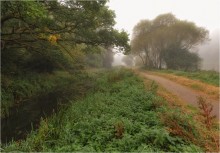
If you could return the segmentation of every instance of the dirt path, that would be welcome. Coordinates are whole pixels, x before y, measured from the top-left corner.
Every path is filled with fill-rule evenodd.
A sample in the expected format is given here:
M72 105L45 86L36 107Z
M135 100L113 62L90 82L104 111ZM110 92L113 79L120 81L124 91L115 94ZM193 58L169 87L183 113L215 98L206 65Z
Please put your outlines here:
M200 96L207 97L204 95L198 94L197 92L193 90L183 86L174 82L159 76L149 74L141 72L142 75L148 78L157 82L158 83L170 92L178 96L179 97L188 104L195 106L198 106L197 101L197 97ZM213 104L213 109L212 114L217 116L217 117L219 121L219 102L215 100L210 99L206 99Z

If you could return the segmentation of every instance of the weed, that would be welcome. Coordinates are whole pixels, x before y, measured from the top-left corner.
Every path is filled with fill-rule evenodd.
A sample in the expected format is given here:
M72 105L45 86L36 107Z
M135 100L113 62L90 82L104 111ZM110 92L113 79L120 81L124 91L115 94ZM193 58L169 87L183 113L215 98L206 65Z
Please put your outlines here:
M197 102L199 106L200 111L201 109L201 114L204 118L204 120L205 124L208 129L212 129L211 128L213 124L213 119L217 118L216 117L216 116L211 115L211 113L213 109L213 105L210 104L212 103L208 103L203 97L199 96L198 98L198 102Z
M200 103L202 109L202 113L198 114L198 111L194 111L193 115L190 112L186 113L185 108L178 108L175 106L170 106L171 108L169 109L165 107L162 107L162 111L160 116L163 123L167 128L168 126L168 130L173 136L177 136L183 139L184 141L193 143L203 148L207 151L212 152L219 151L219 130L214 129L215 121L214 123L213 117L210 113L211 109L210 107L205 100L200 98ZM199 116L201 116L201 114L204 119L201 123Z
M163 112L163 114L161 114L161 119L164 124L168 127L169 127L169 130L173 135L178 136L184 139L184 140L194 142L196 139L196 137L198 134L195 129L194 123L195 124L192 120L190 116L183 115L184 113L179 109L174 107L172 110L168 111L164 110L167 112Z
M115 129L115 135L117 139L121 139L123 137L124 131L125 131L123 122L119 122L114 125Z

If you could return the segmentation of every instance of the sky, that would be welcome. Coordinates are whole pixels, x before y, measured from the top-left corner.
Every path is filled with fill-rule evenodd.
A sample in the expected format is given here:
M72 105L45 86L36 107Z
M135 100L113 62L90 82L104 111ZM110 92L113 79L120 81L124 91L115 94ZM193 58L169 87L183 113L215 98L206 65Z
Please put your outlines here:
M116 17L116 22L115 28L119 29L123 29L127 31L130 35L134 26L142 19L149 19L151 20L161 14L167 13L171 13L175 15L178 19L190 21L195 22L197 26L204 27L211 31L212 31L220 27L220 0L110 0L107 5L111 8L110 9L115 11Z
M220 28L220 0L109 0L108 5L110 9L115 11L116 17L116 23L115 28L119 30L123 29L129 33L129 37L131 38L132 30L135 25L142 19L149 19L151 20L161 14L167 13L171 13L177 17L178 19L190 21L196 23L197 26L206 28L211 33L216 30ZM117 64L117 60L119 62L123 55L119 54L114 56L118 58L113 64Z

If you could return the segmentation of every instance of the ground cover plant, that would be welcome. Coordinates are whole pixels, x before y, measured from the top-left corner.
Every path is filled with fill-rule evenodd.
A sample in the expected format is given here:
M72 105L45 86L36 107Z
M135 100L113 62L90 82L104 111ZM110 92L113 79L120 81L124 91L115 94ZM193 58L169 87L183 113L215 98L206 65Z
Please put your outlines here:
M150 88L146 89L142 80L129 70L120 69L108 70L91 74L96 78L93 91L82 99L77 101L72 100L68 106L57 113L54 113L53 116L42 120L38 130L30 132L26 140L20 141L15 141L2 146L3 151L51 151L55 152L80 151L87 151L91 152L104 151L110 151L135 152L139 151L150 152L199 152L207 150L201 139L202 137L197 129L202 126L193 119L193 114L189 115L176 108L170 108L168 104L161 98L156 95L156 86L153 82ZM215 150L214 146L211 150Z

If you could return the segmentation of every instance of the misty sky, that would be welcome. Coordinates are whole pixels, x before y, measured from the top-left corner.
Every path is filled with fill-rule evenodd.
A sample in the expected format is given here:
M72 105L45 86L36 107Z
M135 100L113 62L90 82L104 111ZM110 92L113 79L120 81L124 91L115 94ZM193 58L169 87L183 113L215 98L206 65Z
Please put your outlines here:
M142 19L153 19L159 15L165 13L172 13L178 18L182 20L186 20L194 22L199 26L204 27L211 31L216 29L220 27L220 11L219 13L220 5L220 0L110 0L108 5L111 9L115 11L116 17L116 23L115 27L119 30L123 28L129 33L131 34L133 27Z
M220 28L220 0L110 0L108 4L107 4L111 9L115 11L116 17L116 22L115 28L119 30L123 29L129 33L131 39L132 30L135 25L142 19L149 19L151 20L161 14L167 13L171 13L175 15L178 19L190 21L194 22L197 26L204 27L210 31L210 33L215 30ZM117 58L114 64L117 64L117 62L120 62L120 58L122 58L122 55L116 55Z

